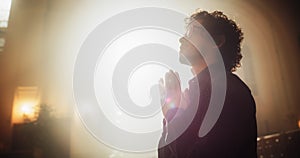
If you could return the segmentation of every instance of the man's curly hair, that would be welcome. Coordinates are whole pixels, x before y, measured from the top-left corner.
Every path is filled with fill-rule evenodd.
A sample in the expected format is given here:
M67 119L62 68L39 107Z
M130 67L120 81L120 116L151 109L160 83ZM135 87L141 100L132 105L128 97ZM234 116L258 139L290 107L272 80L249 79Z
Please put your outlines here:
M194 20L201 20L201 23L206 30L210 33L213 38L217 35L224 35L225 37L225 42L219 49L222 55L226 70L231 72L235 71L239 66L240 68L240 61L242 57L241 50L241 43L244 37L243 38L243 33L241 30L234 21L230 19L220 11L215 11L210 13L206 11L203 11L199 10L194 13L187 19L187 23L189 23L193 21Z

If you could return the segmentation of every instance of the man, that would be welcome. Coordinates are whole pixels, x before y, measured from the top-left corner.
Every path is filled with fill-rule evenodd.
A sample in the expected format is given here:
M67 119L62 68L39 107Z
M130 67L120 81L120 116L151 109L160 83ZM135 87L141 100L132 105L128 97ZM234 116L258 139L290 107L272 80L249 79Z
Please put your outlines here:
M240 44L243 39L243 34L240 28L236 24L221 12L217 11L210 13L203 11L198 11L191 16L188 20L187 31L186 35L180 39L180 61L181 63L190 65L195 76L189 83L189 88L182 93L180 86L180 81L178 73L171 70L165 75L165 80L161 79L160 83L162 96L162 111L165 116L164 125L164 131L159 143L158 158L192 158L196 157L203 158L252 158L257 157L256 152L256 141L257 137L256 114L255 102L248 87L237 76L232 73L240 66L240 61L242 57ZM212 76L209 71L222 62L224 63L225 69L226 88L225 99L222 110L216 122L207 134L203 136L199 136L199 131L205 117L211 101L212 84L218 84L223 83L221 75ZM198 106L195 115L185 131L175 138L178 127L186 123L186 119L195 108L194 105ZM208 36L204 33L206 29L215 43L211 43ZM215 53L221 52L221 62ZM168 141L172 135L175 140L171 142ZM197 84L196 83L200 86L197 90Z

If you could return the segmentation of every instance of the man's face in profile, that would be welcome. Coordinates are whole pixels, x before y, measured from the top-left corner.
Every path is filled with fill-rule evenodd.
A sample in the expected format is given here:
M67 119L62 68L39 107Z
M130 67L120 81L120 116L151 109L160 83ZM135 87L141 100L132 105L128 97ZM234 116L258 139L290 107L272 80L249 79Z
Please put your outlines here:
M209 48L210 44L209 45L209 40L205 29L201 24L202 20L195 20L188 24L186 33L184 37L180 38L180 44L181 42L180 49L180 62L183 64L190 65L194 65L194 64L199 62L199 60L203 60L202 54L203 56L204 51L200 53L199 50L203 50Z

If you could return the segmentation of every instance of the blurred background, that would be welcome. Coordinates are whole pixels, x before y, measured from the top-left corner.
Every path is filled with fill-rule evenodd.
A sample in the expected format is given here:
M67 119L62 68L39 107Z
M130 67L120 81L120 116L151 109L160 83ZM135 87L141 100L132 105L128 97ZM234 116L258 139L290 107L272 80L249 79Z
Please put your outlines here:
M187 0L183 1L177 0L88 0L0 0L0 157L60 157L64 158L99 157L156 157L156 151L145 153L128 153L115 150L97 141L84 127L74 109L75 104L72 92L72 75L74 63L79 49L86 36L100 23L112 16L123 11L135 8L149 6L170 8L190 15L197 7L208 11L219 10L223 12L238 23L244 32L242 67L235 72L246 82L252 91L257 104L258 140L258 150L261 157L291 157L288 152L293 152L293 148L299 147L300 110L300 61L300 33L299 4L293 1L255 0L250 1L232 0Z

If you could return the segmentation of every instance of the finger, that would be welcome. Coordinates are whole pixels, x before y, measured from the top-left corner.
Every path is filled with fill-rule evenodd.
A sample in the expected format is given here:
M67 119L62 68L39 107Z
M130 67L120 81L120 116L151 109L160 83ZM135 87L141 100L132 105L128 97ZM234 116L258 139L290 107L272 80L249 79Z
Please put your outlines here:
M159 84L161 87L165 87L163 78L160 78L159 83Z
M166 93L164 85L164 82L162 78L159 80L159 87L160 101L161 105L163 105L165 101Z
M180 78L178 72L175 72L175 74L177 78L177 79L180 83Z
M170 71L166 73L165 76L165 86L167 89L171 89L172 87L172 77Z
M164 95L165 91L165 88L163 79L161 78L159 81L159 90L161 95Z
M178 72L174 72L173 70L170 70L170 75L172 79L171 78L172 84L172 88L177 89L181 89L180 86L180 81Z
M182 89L181 88L180 85L181 83L180 78L178 72L175 72L176 80L177 80L177 84L178 88Z
M183 94L184 98L186 98L190 95L187 93L189 93L187 88L185 89Z
M178 95L181 95L181 89L180 82L179 82L175 72L173 70L169 70L165 75L165 85L166 95L173 95L178 97Z
M173 79L179 80L177 79L179 79L179 75L178 72L171 70L169 72Z
M188 104L190 100L189 96L189 92L188 88L186 88L183 94L185 99Z

